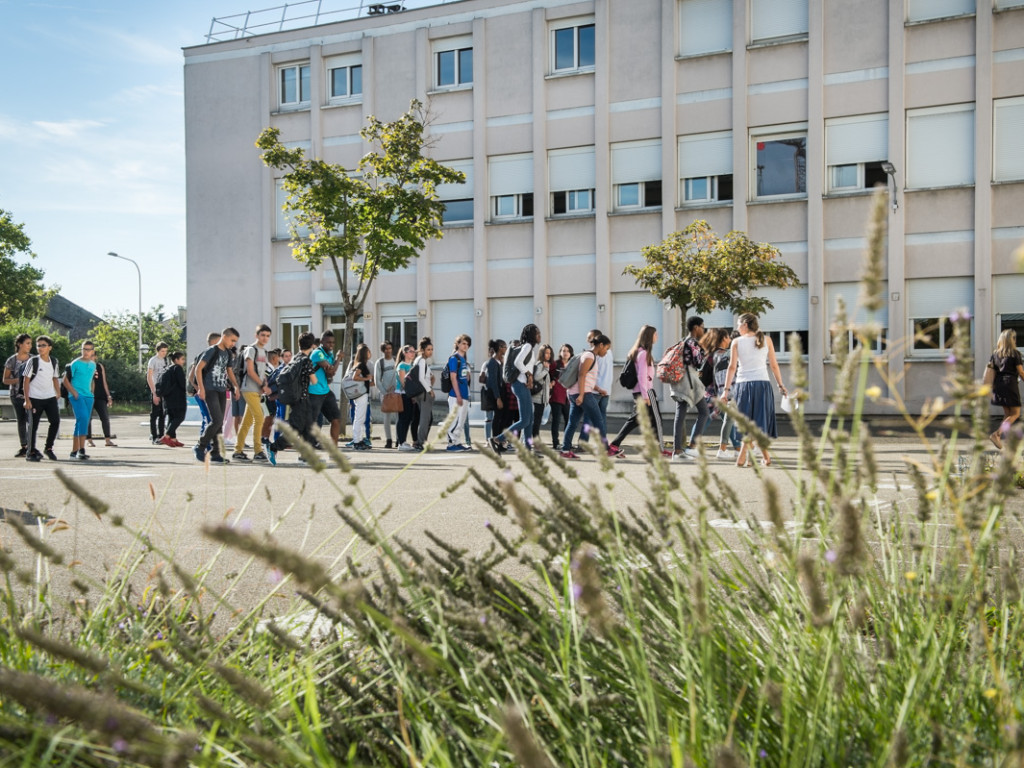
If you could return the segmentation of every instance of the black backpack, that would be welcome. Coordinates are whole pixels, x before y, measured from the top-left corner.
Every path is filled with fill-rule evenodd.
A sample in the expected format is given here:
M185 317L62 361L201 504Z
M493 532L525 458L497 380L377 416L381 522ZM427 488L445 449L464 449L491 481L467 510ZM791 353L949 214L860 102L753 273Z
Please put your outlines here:
M510 384L517 380L519 375L519 371L515 364L515 361L522 349L522 345L508 349L503 367L503 383Z
M173 388L172 370L173 364L169 366L166 366L157 378L155 382L155 393L158 397L163 398L170 394Z
M282 367L276 378L278 391L277 395L278 401L287 405L292 405L301 401L305 393L303 383L303 364L308 358L300 354L295 356L288 364Z
M452 391L451 372L450 367L446 365L442 378L441 387L443 393L447 394ZM456 375L458 378L461 374L462 365L457 356L453 356L456 360ZM449 365L450 363L452 358L449 358Z
M715 384L715 373L712 355L708 355L706 358L704 363L698 372L699 379L706 388Z
M236 385L240 388L247 375L246 370L246 359L245 354L249 345L242 345L237 351L231 362L231 368L234 374Z
M634 357L629 357L626 362L619 376L619 384L627 390L631 390L638 385L638 374Z

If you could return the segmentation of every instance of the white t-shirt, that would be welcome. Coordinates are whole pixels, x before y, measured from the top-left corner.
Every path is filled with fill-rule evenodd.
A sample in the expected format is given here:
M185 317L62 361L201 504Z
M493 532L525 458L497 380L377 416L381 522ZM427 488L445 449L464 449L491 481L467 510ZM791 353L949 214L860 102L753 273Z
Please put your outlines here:
M152 388L155 389L156 385L165 369L172 364L168 353L163 358L158 355L152 356L148 362L147 367L147 371L152 371Z
M52 380L58 376L57 369L52 360L45 361L40 357L38 361L38 373L30 380L28 391L30 400L53 398L57 396ZM31 358L26 364L24 371L26 375L30 374L35 366Z
M768 352L768 343L767 338L761 348L756 348L756 336L740 336L731 342L737 352L738 364L734 382L765 381L769 380L767 364Z

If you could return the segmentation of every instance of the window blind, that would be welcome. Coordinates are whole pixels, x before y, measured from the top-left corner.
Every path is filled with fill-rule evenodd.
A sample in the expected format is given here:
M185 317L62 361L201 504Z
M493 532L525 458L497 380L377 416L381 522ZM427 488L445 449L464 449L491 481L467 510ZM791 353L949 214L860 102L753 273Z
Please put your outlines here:
M550 190L554 192L576 190L592 189L596 188L595 151L593 146L559 150L550 150L549 155L549 166Z
M731 50L732 46L732 0L683 0L680 4L680 49L682 55L688 55Z
M531 153L497 156L489 158L489 196L512 195L533 192L534 187L533 164L533 157Z
M751 38L753 42L808 33L808 0L751 0Z
M710 133L679 137L679 178L689 178L710 176L727 175L733 172L732 156L733 150L732 131Z
M660 140L628 142L611 145L612 183L617 184L652 181L658 181L662 179L661 158L661 143Z
M886 114L874 114L826 121L826 164L830 166L882 161L888 159L888 118Z
M906 290L910 318L928 318L948 315L952 310L965 307L973 311L974 280L970 277L958 277L954 278L925 278L908 280Z
M974 105L962 105L954 109L945 108L918 110L907 113L907 186L911 188L923 188L972 184L974 180Z
M996 181L1024 179L1024 97L994 101L994 142L993 177Z
M456 161L439 161L444 165L464 173L466 177L463 184L439 184L435 189L440 200L448 200L472 198L474 194L473 165L472 160L460 160Z

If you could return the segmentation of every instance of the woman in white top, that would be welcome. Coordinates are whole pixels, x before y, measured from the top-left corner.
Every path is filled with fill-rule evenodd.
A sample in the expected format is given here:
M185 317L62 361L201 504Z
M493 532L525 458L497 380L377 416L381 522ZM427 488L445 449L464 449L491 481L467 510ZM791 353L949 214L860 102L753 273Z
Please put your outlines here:
M517 350L507 352L515 355L514 364L518 372L517 378L512 382L512 389L518 405L518 420L506 429L498 439L499 446L504 446L510 433L515 433L529 448L533 447L533 421L534 411L531 392L533 381L534 350L541 341L540 329L534 324L527 324L522 330L520 339L521 343Z
M419 394L411 396L414 403L418 408L419 412L418 424L413 424L413 448L418 451L423 449L428 437L431 420L434 397L433 386L433 377L430 371L429 362L433 353L433 347L432 340L428 337L422 337L418 345L419 352L403 382L403 388L407 391L413 386L410 377L419 382L424 391Z
M730 362L722 398L726 402L731 396L735 401L737 409L750 419L770 438L777 437L774 394L768 378L769 366L784 396L788 391L783 384L772 341L759 328L757 317L749 312L738 317L737 326L740 336L733 341L730 351ZM746 466L749 443L743 442L736 462L738 466ZM771 458L767 450L763 450L762 464L770 466Z

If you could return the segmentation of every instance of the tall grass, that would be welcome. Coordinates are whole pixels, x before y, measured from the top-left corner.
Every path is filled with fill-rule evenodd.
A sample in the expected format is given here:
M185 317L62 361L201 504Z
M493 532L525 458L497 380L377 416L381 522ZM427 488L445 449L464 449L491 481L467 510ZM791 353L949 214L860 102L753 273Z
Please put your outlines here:
M861 415L865 399L882 396L867 384L871 358L837 347L840 376L826 426L816 435L797 413L798 466L746 474L764 493L763 517L744 512L735 489L701 460L693 491L681 484L645 424L642 471L598 457L600 480L589 483L553 452L542 461L521 447L515 460L489 454L490 465L470 469L464 481L497 523L486 551L466 552L434 536L426 548L385 532L386 491L367 498L343 455L332 453L333 466L313 464L337 489L338 559L332 568L230 521L203 530L221 552L199 572L186 572L141 531L109 579L91 582L54 549L54 535L19 526L17 548L31 547L50 571L68 568L80 595L65 603L48 591L41 567L27 573L8 552L0 555L5 582L0 637L0 765L531 766L1022 766L1024 636L1020 557L1010 538L1021 533L1019 504L1008 508L1022 440L1012 433L992 471L986 469L987 391L973 379L966 316L956 322L953 360L942 398L919 416L902 413L926 446L928 461L908 468L912 480L891 505L880 502L873 439ZM282 580L255 609L231 615L233 595L213 595L206 582L228 554L244 571L269 564ZM289 615L267 621L269 597L287 583L305 603ZM122 525L93 493L64 478L71 493L113 526ZM881 261L874 252L866 265L869 303ZM930 443L924 428L944 424L949 440ZM973 437L961 472L956 438ZM644 500L629 507L621 502L626 484ZM709 523L722 517L735 523L728 530Z

